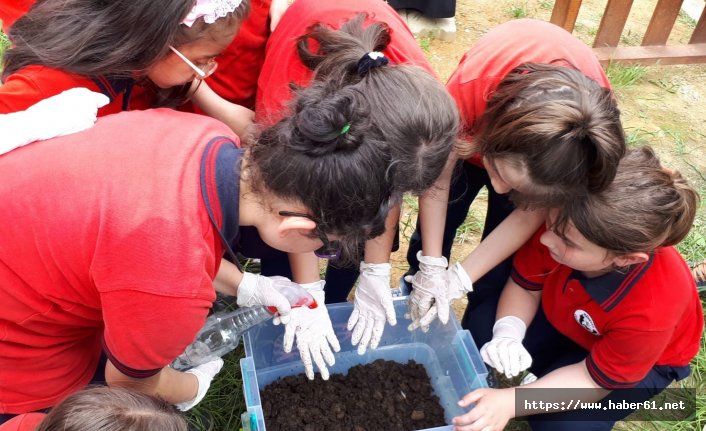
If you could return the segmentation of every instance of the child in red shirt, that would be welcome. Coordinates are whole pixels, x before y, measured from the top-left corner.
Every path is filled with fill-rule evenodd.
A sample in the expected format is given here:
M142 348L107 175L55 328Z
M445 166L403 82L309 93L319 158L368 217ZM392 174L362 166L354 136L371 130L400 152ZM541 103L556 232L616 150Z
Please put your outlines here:
M421 193L430 187L442 170L454 143L457 115L451 99L435 77L420 47L398 14L385 3L378 0L346 0L331 2L300 0L290 6L269 39L265 60L259 79L256 103L256 119L266 126L295 113L298 92L315 84L324 86L320 103L341 103L350 92L361 92L369 100L369 107L350 107L357 111L366 110L380 139L380 146L392 149L388 174L397 192ZM349 326L353 331L352 340L362 354L368 346L376 347L386 323L393 324L389 255L394 244L399 207L395 207L384 234L361 244L359 257L348 264L333 261L328 265L326 279L326 302L344 301L361 273L355 297L355 307ZM291 256L295 280L325 284L320 279L317 260L313 255L305 256ZM288 270L288 257L279 255L262 260L264 270L274 262L284 271ZM353 122L344 122L340 133L346 133L347 127L356 127ZM310 134L316 134L316 118L311 118Z
M213 361L184 374L166 366L188 346L204 323L217 291L237 296L240 306L273 305L281 312L286 334L296 335L307 373L313 377L314 362L324 374L338 347L325 306L315 308L306 322L296 312L289 313L288 300L276 292L274 279L243 272L221 257L236 242L242 226L253 226L268 245L283 252L306 253L322 248L345 251L371 233L382 231L387 212L387 203L394 190L385 177L390 153L375 141L364 138L370 131L370 120L350 112L351 130L328 142L323 150L306 139L297 140L300 117L287 118L265 132L248 153L238 148L238 140L225 125L207 117L162 109L121 113L99 118L94 129L24 146L0 157L2 215L0 257L0 339L0 422L11 415L44 409L86 385L101 370L101 353L108 359L104 368L107 385L125 386L159 396L185 410L199 402L223 362ZM306 107L303 114L327 117L342 112L339 106ZM356 106L366 103L362 94L354 93L347 101ZM309 158L311 151L325 151L325 157ZM328 134L341 129L340 123L330 123ZM323 303L323 292L312 292L318 303ZM306 105L307 95L299 96Z
M536 209L555 204L566 198L604 189L615 174L616 164L625 151L625 141L618 109L607 78L598 60L588 46L560 27L539 20L521 19L502 24L488 32L466 53L447 83L447 88L458 105L462 124L460 162L450 164L434 188L451 191L422 197L417 228L411 239L407 256L414 289L410 301L412 318L424 329L438 315L443 323L448 320L450 300L468 294L469 302L462 324L481 343L490 336L490 325L472 317L477 306L494 308L499 292L509 273L511 254L527 241L541 224L543 212ZM485 186L488 191L488 208L481 243L462 263L446 270L456 230L463 222L476 195ZM447 286L453 280L459 288L451 297L447 296Z
M528 367L539 379L521 387L529 389L551 388L592 389L592 397L582 393L581 402L600 401L607 406L608 400L638 402L648 400L674 381L688 377L690 360L697 354L704 323L701 304L687 264L673 246L681 241L690 231L698 204L698 195L679 174L663 169L649 146L630 151L621 161L614 181L603 191L574 199L558 210L552 210L545 227L516 253L512 275L501 295L491 341L480 349L486 363L512 377ZM515 388L475 390L463 398L462 406L477 403L470 412L453 420L458 430L502 430L509 419L516 415ZM629 409L613 412L569 411L567 399L556 399L566 407L544 415L541 410L525 409L522 414L536 414L528 419L533 430L610 430L615 422L633 411Z
M249 0L230 2L223 0L203 1L181 0L164 4L147 0L120 0L108 2L59 1L47 0L36 4L12 26L9 35L13 45L4 55L3 84L0 88L0 114L23 110L40 100L74 87L83 87L107 95L112 102L99 111L100 116L124 110L176 105L190 92L204 93L197 98L202 104L213 103L214 94L206 87L196 91L202 79L215 70L215 57L230 44L249 8ZM241 120L244 127L251 122L252 112L243 109L231 125L238 133Z

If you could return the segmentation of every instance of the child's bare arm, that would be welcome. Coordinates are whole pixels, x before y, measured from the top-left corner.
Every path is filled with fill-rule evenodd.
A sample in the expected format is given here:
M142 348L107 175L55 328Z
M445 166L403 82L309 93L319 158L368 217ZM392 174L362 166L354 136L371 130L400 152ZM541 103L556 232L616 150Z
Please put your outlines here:
M477 280L516 251L529 240L545 220L546 214L543 210L531 211L516 209L485 238L463 261L462 265L472 281Z
M230 102L224 99L216 93L206 83L202 81L192 97L193 102L208 115L222 122L230 127L241 139L241 145L246 146L249 141L255 115L253 111L242 106Z

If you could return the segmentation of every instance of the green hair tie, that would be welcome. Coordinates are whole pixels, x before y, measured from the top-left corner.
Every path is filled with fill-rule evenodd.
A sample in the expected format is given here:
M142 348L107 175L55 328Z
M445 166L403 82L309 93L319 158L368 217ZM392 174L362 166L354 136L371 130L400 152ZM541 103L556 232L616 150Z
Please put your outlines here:
M346 123L342 128L340 134L341 135L342 135L346 134L349 130L351 126L351 124L350 123Z

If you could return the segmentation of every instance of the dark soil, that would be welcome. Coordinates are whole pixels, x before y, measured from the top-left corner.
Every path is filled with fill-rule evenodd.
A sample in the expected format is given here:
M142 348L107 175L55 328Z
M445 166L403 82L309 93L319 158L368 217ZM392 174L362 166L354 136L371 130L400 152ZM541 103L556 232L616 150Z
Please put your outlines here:
M268 431L290 430L311 431L406 431L436 427L445 425L443 409L434 393L428 376L423 366L411 360L406 364L376 359L372 364L358 365L350 368L347 375L332 374L328 382L320 379L309 381L304 374L285 377L266 386L261 394L264 417Z

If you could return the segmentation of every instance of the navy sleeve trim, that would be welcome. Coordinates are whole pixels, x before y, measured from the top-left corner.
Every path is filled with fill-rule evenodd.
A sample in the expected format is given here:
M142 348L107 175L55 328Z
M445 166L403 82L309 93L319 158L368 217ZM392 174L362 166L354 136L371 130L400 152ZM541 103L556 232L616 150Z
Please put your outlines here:
M527 290L538 291L543 289L543 283L539 283L530 281L521 275L513 265L510 275L511 279L521 287Z
M138 370L127 366L119 361L112 353L107 346L104 338L102 341L102 347L108 359L120 372L130 377L141 379L142 378L147 378L155 375L159 373L163 368L159 368L148 370Z
M636 386L640 381L630 382L621 382L614 380L605 374L597 365L593 359L590 353L586 358L586 365L590 375L597 384L606 389L610 389L611 390L616 389L631 388Z

